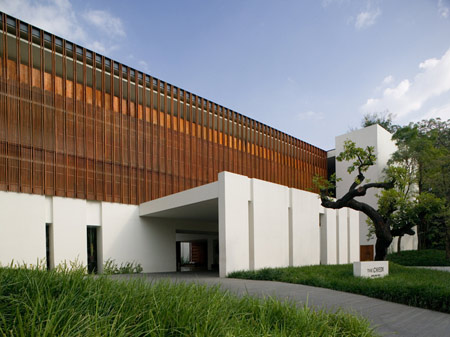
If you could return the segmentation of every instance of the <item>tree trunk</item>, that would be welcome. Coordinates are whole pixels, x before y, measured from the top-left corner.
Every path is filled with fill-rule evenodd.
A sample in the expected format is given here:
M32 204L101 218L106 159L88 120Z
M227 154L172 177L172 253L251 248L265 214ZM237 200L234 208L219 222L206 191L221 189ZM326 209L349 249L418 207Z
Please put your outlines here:
M390 245L392 241L392 238L391 240L387 240L383 237L378 237L375 246L375 261L384 261L386 258L387 254L387 250Z
M401 251L401 244L402 236L400 236L398 237L397 248L397 252L400 253Z

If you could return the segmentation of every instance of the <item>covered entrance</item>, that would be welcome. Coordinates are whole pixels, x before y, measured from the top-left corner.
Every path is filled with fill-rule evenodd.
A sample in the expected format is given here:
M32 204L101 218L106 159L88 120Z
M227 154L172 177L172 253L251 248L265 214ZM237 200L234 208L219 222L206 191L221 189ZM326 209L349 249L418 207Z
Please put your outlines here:
M219 245L218 222L218 192L217 183L212 183L192 189L151 201L140 205L140 216L143 217L153 218L155 222L161 223L165 226L173 228L173 259L174 271L181 272L219 271Z

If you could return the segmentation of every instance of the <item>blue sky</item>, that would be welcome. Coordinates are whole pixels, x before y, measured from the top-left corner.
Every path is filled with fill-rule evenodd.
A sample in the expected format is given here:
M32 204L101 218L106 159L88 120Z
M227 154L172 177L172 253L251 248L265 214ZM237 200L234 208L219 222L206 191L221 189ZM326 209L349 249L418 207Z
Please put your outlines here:
M133 67L246 115L326 150L334 147L334 137L358 126L365 113L388 111L396 116L395 121L401 124L432 117L450 118L450 0L307 0L303 1L227 0L132 1L0 0L0 10Z

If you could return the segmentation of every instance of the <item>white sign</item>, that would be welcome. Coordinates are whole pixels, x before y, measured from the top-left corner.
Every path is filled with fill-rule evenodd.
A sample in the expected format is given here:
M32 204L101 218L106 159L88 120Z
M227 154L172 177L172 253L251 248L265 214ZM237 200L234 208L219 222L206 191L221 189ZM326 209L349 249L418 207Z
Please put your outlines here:
M389 272L389 265L388 261L365 261L361 262L353 262L353 273L355 277L377 278L387 276Z

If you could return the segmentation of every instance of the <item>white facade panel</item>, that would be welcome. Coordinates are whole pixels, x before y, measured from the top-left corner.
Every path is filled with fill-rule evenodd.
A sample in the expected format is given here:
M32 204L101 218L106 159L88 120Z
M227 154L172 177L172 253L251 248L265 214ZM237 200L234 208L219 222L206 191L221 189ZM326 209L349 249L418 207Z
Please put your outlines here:
M348 242L348 208L341 208L343 209L336 210L337 238L337 264L344 264L349 263L348 258L348 251L349 247Z
M81 199L77 199L57 197L53 197L53 225L53 245L54 263L57 265L66 263L68 265L73 262L83 265L87 265L87 238L86 215L86 201Z
M102 205L102 228L103 256L104 260L112 259L119 264L129 262L141 263L144 272L167 272L176 270L176 261L175 230L173 225L166 225L165 221L161 219L152 219L139 216L139 206L104 202Z
M35 264L42 261L46 256L45 233L45 213L46 209L44 196L0 191L0 262L3 266L8 265L12 262L19 264Z
M219 261L219 266L220 276L223 277L233 271L242 270L246 270L250 269L249 214L250 188L250 179L247 177L222 171L219 175L219 250L220 254Z
M294 189L290 189L291 200L290 201L292 212L292 265L296 266L315 265L320 264L320 217L320 201L317 194L305 191Z
M360 212L348 208L348 245L349 263L360 261L360 253L359 232L359 220Z
M321 256L322 260L321 261L322 264L337 264L337 231L336 214L336 210L327 208L324 208L323 222L321 225L321 235L323 235L323 239L322 242L324 243L321 248L322 249Z
M347 229L357 225L358 213L353 212L348 223L348 212L323 209L316 194L234 174L224 172L219 175L219 183L209 185L208 189L195 189L201 195L193 197L204 201L192 203L192 199L187 200L188 206L178 202L173 212L169 198L164 199L165 207L159 200L157 212L165 217L140 216L140 206L57 197L47 197L22 193L0 192L0 262L5 265L13 260L19 263L36 264L40 258L41 264L46 255L46 223L50 224L51 236L49 243L51 254L51 267L66 263L70 267L73 262L87 266L87 227L97 226L97 251L99 272L105 260L112 259L118 265L130 262L140 263L144 272L168 272L176 270L176 241L187 235L191 238L208 238L208 267L212 269L214 241L218 232L220 276L224 276L233 271L274 267L312 265L320 263L321 253L325 250L323 263L343 263L358 256L355 241L358 234ZM206 218L200 214L194 219L188 207L202 213L201 202L205 205ZM215 206L218 210L218 219L210 222L211 208ZM217 186L217 200L205 199L205 191L213 191L209 197L213 197ZM190 218L183 218L182 210L186 209ZM347 258L337 260L338 252ZM146 202L145 207L150 209L155 206ZM175 199L182 200L185 196L178 194ZM337 230L337 224L344 224Z
M285 186L267 182L256 179L251 179L252 189L251 197L253 212L254 268L259 269L267 267L285 267L289 265L289 218L288 214L289 208L289 189Z

